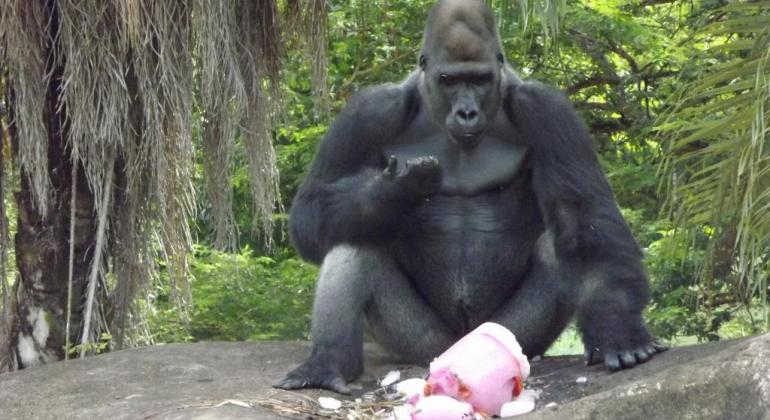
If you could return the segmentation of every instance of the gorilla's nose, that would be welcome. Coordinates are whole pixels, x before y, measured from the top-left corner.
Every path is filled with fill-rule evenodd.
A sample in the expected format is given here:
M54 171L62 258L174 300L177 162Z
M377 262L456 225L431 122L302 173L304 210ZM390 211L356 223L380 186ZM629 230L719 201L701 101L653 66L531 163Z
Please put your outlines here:
M469 128L473 127L477 124L478 120L478 116L479 114L477 109L473 108L466 108L464 109L459 109L457 112L458 121L460 124Z

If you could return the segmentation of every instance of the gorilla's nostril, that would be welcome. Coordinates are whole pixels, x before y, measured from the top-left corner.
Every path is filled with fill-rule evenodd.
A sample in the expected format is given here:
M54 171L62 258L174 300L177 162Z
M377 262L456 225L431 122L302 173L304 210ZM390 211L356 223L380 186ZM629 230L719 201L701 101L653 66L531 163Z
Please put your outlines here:
M478 113L478 111L474 109L466 110L462 110L462 109L457 111L459 117L464 120L473 120L477 117Z

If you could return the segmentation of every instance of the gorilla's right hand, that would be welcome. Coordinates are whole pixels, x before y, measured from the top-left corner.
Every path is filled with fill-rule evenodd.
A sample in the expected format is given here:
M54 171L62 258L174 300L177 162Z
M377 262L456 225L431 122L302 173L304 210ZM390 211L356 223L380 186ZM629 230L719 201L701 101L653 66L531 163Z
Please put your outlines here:
M305 388L320 388L327 389L342 394L350 394L351 390L348 387L345 379L334 361L329 357L324 357L323 353L312 355L299 366L287 374L285 378L273 384L273 387L283 389L289 390Z
M438 192L441 185L441 170L438 159L433 156L426 156L408 159L406 162L404 170L397 174L398 162L396 156L391 156L388 161L387 167L383 172L384 176L391 179L399 185L404 191L413 196L421 198L428 197Z

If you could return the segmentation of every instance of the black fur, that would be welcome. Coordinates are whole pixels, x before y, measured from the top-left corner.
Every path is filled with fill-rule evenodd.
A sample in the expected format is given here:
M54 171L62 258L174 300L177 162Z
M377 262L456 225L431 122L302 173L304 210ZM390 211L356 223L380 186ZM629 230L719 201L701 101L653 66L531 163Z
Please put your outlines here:
M313 312L313 352L310 358L276 385L283 388L322 387L346 393L345 381L357 377L363 369L362 340L365 320L377 341L407 361L426 363L466 333L488 319L510 327L529 357L543 353L575 315L585 342L587 362L603 361L611 371L644 362L663 348L654 343L640 316L650 296L640 251L618 209L587 132L566 97L538 83L520 81L499 58L499 42L494 28L482 27L492 15L480 1L443 0L431 14L430 26L446 33L426 34L421 67L400 84L371 88L352 99L324 137L308 175L293 202L290 219L292 241L304 258L322 265Z

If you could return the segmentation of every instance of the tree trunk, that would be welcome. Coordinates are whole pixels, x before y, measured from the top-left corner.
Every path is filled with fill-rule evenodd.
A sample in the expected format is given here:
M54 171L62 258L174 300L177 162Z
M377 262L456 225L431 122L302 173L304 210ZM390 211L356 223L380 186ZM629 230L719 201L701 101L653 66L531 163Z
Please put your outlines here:
M35 205L29 179L23 170L19 191L16 195L18 210L17 232L15 237L16 259L19 276L14 292L16 303L12 314L11 343L20 369L64 358L65 353L70 243L70 216L72 189L72 163L66 145L66 111L59 102L61 68L49 68L54 74L48 87L44 118L47 123L48 145L48 174L52 182L52 192L48 200L48 210L43 214ZM81 322L81 308L85 293L89 268L93 257L96 225L93 196L89 189L82 169L79 170L76 187L75 236L70 343L77 344ZM58 29L54 8L49 1L49 34L55 34ZM15 130L11 130L12 139L18 141ZM55 37L51 36L48 42L54 42ZM48 44L49 51L54 45Z

